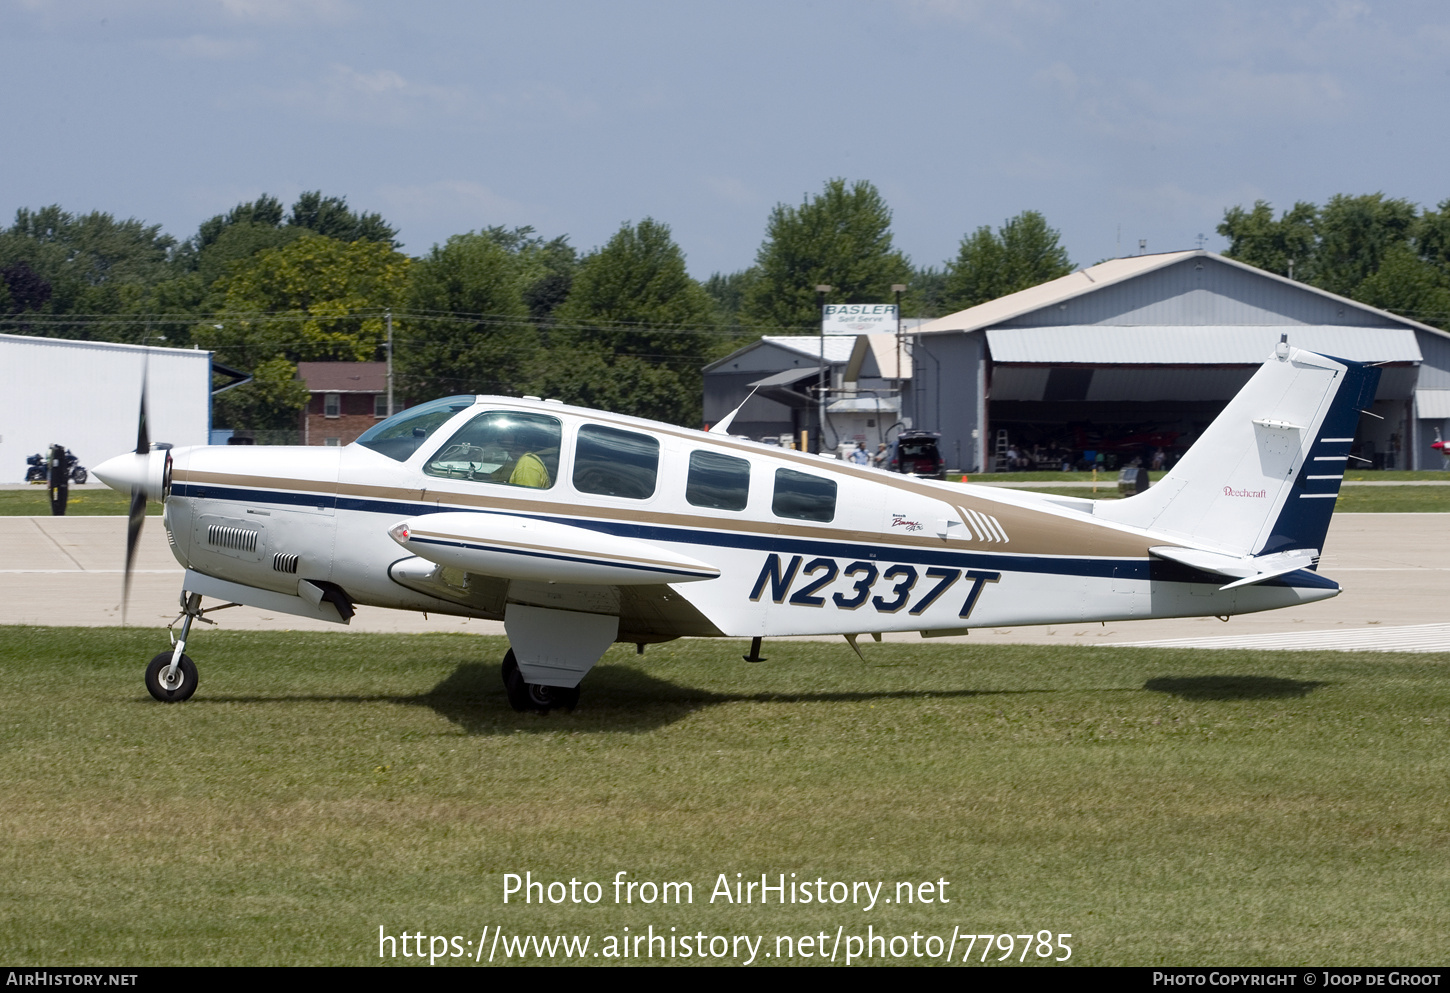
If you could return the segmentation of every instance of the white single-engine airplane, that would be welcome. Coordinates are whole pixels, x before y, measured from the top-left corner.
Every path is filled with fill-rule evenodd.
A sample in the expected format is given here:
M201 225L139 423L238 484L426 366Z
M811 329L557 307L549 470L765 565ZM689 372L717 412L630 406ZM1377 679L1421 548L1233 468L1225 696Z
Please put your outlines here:
M855 649L857 636L898 630L945 636L975 627L1238 614L1307 603L1336 595L1340 587L1315 571L1362 409L1374 399L1379 369L1290 347L1286 339L1174 468L1153 488L1122 500L1102 501L915 479L727 436L728 419L708 433L526 397L458 396L415 406L379 423L347 448L199 447L149 452L144 409L136 453L114 457L94 470L108 485L133 494L127 577L147 498L162 500L168 541L185 571L180 637L146 667L146 687L158 701L185 701L197 688L197 668L183 650L204 597L346 624L359 604L503 620L511 647L502 664L508 701L518 711L575 706L581 681L612 642L646 645L686 636L750 638L753 662L765 637L842 633Z

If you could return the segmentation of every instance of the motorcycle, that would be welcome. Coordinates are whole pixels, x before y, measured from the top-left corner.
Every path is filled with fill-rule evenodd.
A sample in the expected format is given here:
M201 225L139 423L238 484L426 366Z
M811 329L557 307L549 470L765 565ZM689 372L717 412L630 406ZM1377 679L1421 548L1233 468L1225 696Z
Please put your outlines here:
M45 485L49 484L49 459L45 453L38 453L26 458L27 469L24 482ZM78 462L78 458L66 448L64 468L70 480L78 485L86 483L88 479L88 470Z

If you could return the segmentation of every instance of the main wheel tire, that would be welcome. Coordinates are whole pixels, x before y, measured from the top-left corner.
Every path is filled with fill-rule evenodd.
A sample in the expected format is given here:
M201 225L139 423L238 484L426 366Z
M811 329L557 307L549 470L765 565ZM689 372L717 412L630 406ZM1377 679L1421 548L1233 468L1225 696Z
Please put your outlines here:
M518 712L533 711L543 715L553 709L574 710L579 701L579 687L568 688L526 683L521 673L514 653L511 649L502 662L502 676L508 701L512 709Z
M185 654L181 656L174 682L166 682L165 673L170 666L173 652L167 651L156 655L147 666L145 676L146 687L151 696L157 700L166 703L181 702L190 698L196 690L198 679L197 669L193 661Z
M554 707L572 713L578 705L580 694L579 686L570 688L556 687L549 687L555 700Z
M511 648L504 657L502 665L502 677L509 705L514 711L523 712L535 709L531 702L527 684L523 680L514 652Z

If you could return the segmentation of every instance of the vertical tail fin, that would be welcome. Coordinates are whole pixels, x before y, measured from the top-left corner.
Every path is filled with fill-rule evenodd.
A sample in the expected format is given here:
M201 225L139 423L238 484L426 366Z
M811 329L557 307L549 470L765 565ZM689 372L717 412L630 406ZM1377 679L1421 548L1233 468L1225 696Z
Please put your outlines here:
M1167 475L1148 491L1124 500L1099 504L1094 514L1102 518L1179 537L1237 555L1261 555L1297 549L1322 549L1362 409L1370 407L1381 372L1375 367L1281 345Z

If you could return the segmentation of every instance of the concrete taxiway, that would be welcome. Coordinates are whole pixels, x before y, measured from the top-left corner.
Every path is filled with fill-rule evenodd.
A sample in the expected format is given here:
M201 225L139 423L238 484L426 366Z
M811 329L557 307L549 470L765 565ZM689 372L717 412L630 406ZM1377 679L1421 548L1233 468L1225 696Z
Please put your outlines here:
M1174 643L1183 647L1294 648L1450 652L1450 623L1443 623L1450 600L1450 560L1442 545L1449 514L1341 514L1334 517L1319 571L1344 587L1339 597L1299 607L1233 617L1227 622L1203 618L976 629L970 636L931 640L950 643L1139 644ZM0 625L120 625L126 521L120 517L0 517ZM239 606L213 615L224 630L313 630L346 633L455 631L502 635L502 623L363 607L348 627ZM127 625L160 628L175 618L183 571L170 553L159 518L150 517L138 548ZM887 636L893 640L921 640L911 634ZM192 635L205 638L206 627Z

